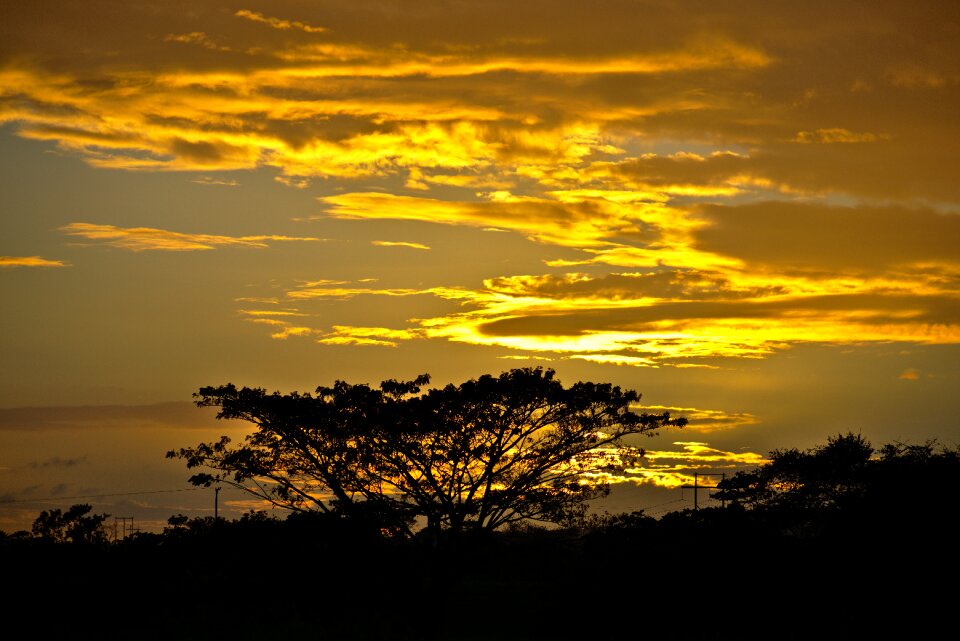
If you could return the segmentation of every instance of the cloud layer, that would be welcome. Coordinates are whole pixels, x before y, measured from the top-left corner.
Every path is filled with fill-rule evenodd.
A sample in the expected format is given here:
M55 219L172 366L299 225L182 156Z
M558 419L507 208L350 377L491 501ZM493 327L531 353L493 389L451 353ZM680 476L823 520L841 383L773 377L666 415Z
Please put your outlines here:
M708 2L603 2L589 9L574 1L458 3L454 6L397 6L372 0L310 7L292 1L222 10L217 2L197 2L187 12L167 3L118 4L104 0L83 4L47 1L4 5L0 33L0 119L28 139L49 141L93 166L122 171L193 171L202 185L238 185L216 172L256 168L295 188L324 185L314 219L440 225L513 233L556 252L539 273L489 271L484 282L445 281L436 246L417 237L389 241L378 227L366 241L380 247L419 249L420 260L437 266L435 281L383 288L363 284L287 288L285 297L310 317L315 307L375 296L385 301L423 297L447 304L448 314L420 314L400 324L326 313L326 325L280 316L241 314L279 338L310 337L322 344L391 346L417 339L453 340L524 354L641 366L713 367L717 358L761 357L796 343L898 341L928 344L960 343L960 120L960 51L956 5L948 1L808 4L791 6L748 0L729 6ZM318 239L311 236L194 234L163 229L74 222L60 229L70 236L133 251L187 251ZM7 257L1 265L58 263Z

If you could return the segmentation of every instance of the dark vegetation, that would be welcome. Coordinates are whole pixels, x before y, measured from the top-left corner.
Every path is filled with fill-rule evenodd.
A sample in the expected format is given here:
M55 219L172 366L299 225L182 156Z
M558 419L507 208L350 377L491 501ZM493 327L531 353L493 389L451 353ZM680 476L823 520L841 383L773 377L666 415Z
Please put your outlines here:
M426 640L689 639L835 639L940 638L936 632L952 623L957 565L954 484L960 470L960 450L935 444L888 444L875 451L860 435L845 434L811 450L774 450L768 464L725 480L718 494L726 507L680 511L655 520L641 513L588 515L577 501L549 501L531 485L529 495L517 491L509 504L529 516L489 528L481 518L482 502L459 508L452 495L425 491L424 499L391 504L371 491L350 509L338 502L296 504L283 521L255 511L237 520L172 516L163 533L137 533L113 544L104 536L102 515L91 515L88 505L41 513L31 532L0 536L4 583L15 590L4 602L6 625L25 620L38 638ZM299 461L256 439L237 449L185 450L189 463L202 451L205 465L239 483L252 477L235 462L251 456L264 471L268 461ZM434 453L442 447L475 452L482 462L493 449L459 435L464 415L478 408L440 405L455 426L416 431ZM254 394L254 405L277 402L283 410L255 415L259 426L287 429L297 421L279 421L292 397ZM240 392L229 387L201 392L227 412ZM527 383L556 391L551 376L527 369ZM343 461L349 483L371 483L348 459ZM496 466L459 464L464 475L494 473ZM635 426L626 405L602 415ZM546 490L566 488L567 477L545 476ZM286 500L296 499L265 484L258 491ZM501 399L501 410L484 415L502 422L510 403ZM601 399L618 399L627 394L604 388ZM446 474L456 478L456 466L445 458ZM403 402L398 395L372 404ZM416 464L402 457L388 465ZM277 475L295 485L304 479ZM511 497L496 496L498 506ZM555 513L540 506L561 506Z

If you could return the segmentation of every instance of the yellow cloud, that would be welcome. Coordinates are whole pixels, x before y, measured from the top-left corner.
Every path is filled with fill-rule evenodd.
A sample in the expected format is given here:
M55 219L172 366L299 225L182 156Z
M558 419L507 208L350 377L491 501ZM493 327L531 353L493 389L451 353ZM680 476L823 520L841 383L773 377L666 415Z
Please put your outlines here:
M680 450L647 451L638 460L632 450L623 454L637 464L626 469L625 473L616 475L600 471L589 471L584 475L587 482L601 482L615 484L630 483L638 485L648 484L674 489L695 483L694 473L712 475L696 478L698 486L705 488L715 486L723 474L731 475L737 471L753 468L766 462L762 455L752 452L730 452L711 448L708 444L699 442L674 442ZM615 458L620 454L617 450L609 450L606 456Z
M12 256L0 256L0 268L7 267L60 267L69 266L69 264L63 261L46 259L39 256L26 256L22 257Z
M126 228L88 223L71 223L59 229L66 234L103 242L107 245L136 252L143 251L187 251L210 250L228 246L241 246L261 248L267 247L271 241L319 241L323 239L308 237L292 237L276 235L245 236L237 237L203 234L191 234L152 228Z
M373 240L371 244L384 247L403 247L424 250L431 250L429 246L419 243L412 242L392 241L381 241Z
M705 433L736 428L744 426L758 424L760 420L755 415L745 412L737 412L731 413L727 411L680 407L662 406L641 406L638 411L657 414L665 412L669 412L672 416L682 416L688 419L688 423L684 429L690 431Z

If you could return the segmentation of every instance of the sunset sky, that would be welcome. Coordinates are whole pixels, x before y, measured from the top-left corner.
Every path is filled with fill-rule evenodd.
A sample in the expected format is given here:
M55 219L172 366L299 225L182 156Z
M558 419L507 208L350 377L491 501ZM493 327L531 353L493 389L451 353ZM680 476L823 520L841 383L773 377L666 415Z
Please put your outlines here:
M654 452L614 494L616 509L639 509L680 499L676 473L733 471L777 447L809 447L839 432L860 432L877 445L893 441L960 443L960 5L955 1L808 2L399 0L230 2L1 0L0 25L0 530L27 528L39 510L81 503L155 527L173 513L212 514L212 492L187 491L187 469L163 453L245 427L218 423L189 401L199 386L231 383L288 391L430 374L436 386L524 366L554 367L561 382L610 382L642 392L646 407L691 418L688 428L637 441ZM252 506L225 492L221 509L236 515Z

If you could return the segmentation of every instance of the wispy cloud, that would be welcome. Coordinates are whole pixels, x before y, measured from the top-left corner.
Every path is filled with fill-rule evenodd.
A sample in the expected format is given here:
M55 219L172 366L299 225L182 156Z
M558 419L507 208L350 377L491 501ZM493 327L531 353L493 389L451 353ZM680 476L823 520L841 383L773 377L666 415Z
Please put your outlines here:
M294 21L265 16L259 12L242 9L234 13L236 17L256 22L265 24L275 29L282 30L297 29L309 33L322 33L328 30L322 27L312 26L299 21Z
M174 42L188 44L195 44L211 50L228 52L232 51L231 47L220 44L215 40L203 32L196 31L194 32L179 34L169 34L164 37L164 42Z
M39 256L0 256L0 268L9 267L62 267L69 266L69 263L59 260L52 260L43 258Z
M103 244L131 251L186 251L209 250L234 246L261 248L268 247L271 242L292 241L320 241L324 239L309 237L293 237L278 235L241 236L237 237L220 235L184 233L146 227L124 228L116 226L77 222L61 227L60 230L69 235L99 241Z
M229 187L239 186L240 182L230 179L221 179L208 176L201 176L190 181L196 184L215 186L231 186Z

